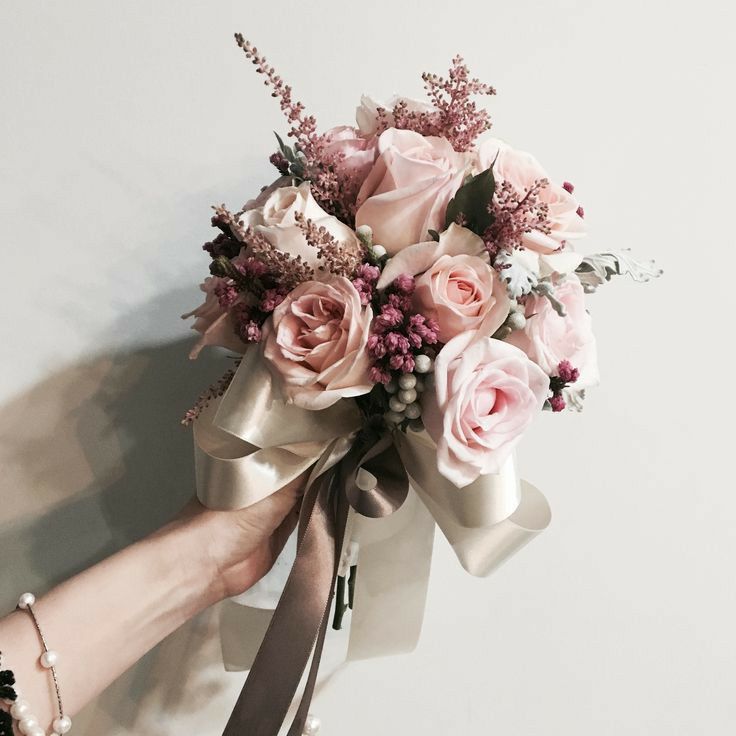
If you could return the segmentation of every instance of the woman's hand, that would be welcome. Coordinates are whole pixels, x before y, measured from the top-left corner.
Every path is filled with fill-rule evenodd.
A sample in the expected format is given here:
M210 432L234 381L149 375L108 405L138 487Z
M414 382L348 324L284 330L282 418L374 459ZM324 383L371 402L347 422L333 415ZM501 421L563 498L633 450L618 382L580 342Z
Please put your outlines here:
M304 475L257 504L239 511L212 511L193 501L176 521L72 578L40 598L34 607L48 640L60 654L65 710L71 716L168 634L212 604L248 589L270 569L297 522L297 508L305 480ZM11 663L22 689L40 722L50 724L58 711L46 670L38 663L40 640L29 616L25 611L16 611L0 620L0 634L5 662Z
M282 489L250 507L235 511L215 511L206 509L196 500L185 512L180 523L201 525L203 545L200 554L207 555L211 563L213 594L218 600L237 595L248 589L264 576L271 568L297 524L299 503L306 479L306 473Z

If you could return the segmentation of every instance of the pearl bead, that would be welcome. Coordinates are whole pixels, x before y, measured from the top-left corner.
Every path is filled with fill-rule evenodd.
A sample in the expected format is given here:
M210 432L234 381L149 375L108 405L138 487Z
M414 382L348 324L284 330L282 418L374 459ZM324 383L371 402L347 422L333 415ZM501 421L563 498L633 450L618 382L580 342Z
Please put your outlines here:
M494 335L495 339L503 340L511 334L512 328L505 324L498 329Z
M303 736L318 736L321 726L321 722L319 718L311 714L306 718L303 734Z
M55 720L52 725L55 731L60 734L65 734L69 732L72 726L72 722L70 718L66 716Z
M398 379L399 388L404 390L416 388L415 387L417 383L417 378L412 374L404 374Z
M386 421L393 424L397 424L401 423L404 419L404 414L392 411L389 411L384 414Z
M61 735L56 732L53 732L49 735L52 736L59 736Z
M388 383L386 383L384 387L387 393L392 394L396 393L398 390L398 385L395 379L391 378Z
M38 722L34 715L27 715L19 721L18 727L23 735L30 736L31 729L38 728Z
M11 707L10 710L11 716L16 720L21 720L25 717L30 716L30 709L29 705L26 701L21 699L17 699Z
M415 419L410 421L409 428L414 432L418 433L424 431L424 425L420 419Z
M374 256L378 259L383 258L387 253L386 248L381 245L373 245L372 248Z
M50 668L55 667L59 660L59 656L57 652L53 650L48 651L43 653L40 658L40 662L43 667L47 669L52 669Z
M389 401L389 405L390 409L394 412L400 413L404 411L407 405L394 395Z
M518 311L515 311L510 313L506 321L508 326L513 330L518 330L523 329L526 323L526 319L523 313Z
M422 354L415 357L415 371L418 373L429 373L432 368L432 361L430 357Z
M414 388L398 391L398 397L400 401L408 405L414 402L417 398L417 391Z
M415 403L411 403L406 407L405 412L406 417L411 420L415 420L419 418L422 412L419 404Z
M419 393L423 392L425 388L425 381L421 378L418 377L416 381L415 390Z
M19 597L18 607L25 610L30 606L32 606L35 604L36 600L35 596L31 593L24 593Z
M45 730L39 726L37 726L32 728L27 731L27 736L46 736Z

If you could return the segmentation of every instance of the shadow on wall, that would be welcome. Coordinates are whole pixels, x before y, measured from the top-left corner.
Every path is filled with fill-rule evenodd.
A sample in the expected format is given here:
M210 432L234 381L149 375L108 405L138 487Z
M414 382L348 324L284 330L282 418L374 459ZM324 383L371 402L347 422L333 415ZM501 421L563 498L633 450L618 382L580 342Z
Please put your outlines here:
M11 611L20 592L31 590L40 593L141 537L173 517L195 493L191 431L179 425L181 417L201 391L222 374L228 358L211 354L191 363L187 359L191 338L166 344L101 355L77 365L65 367L0 409L0 462L4 472L0 481L0 547L3 551L0 573L0 611ZM131 725L148 680L159 667L150 656L97 705L116 726ZM188 634L176 633L180 643L168 643L180 668L190 646L207 646L208 658L219 672L223 671L217 643L209 620L197 622ZM147 307L145 314L128 317L145 317L178 307L182 295L170 294L165 300ZM212 694L214 679L205 690Z

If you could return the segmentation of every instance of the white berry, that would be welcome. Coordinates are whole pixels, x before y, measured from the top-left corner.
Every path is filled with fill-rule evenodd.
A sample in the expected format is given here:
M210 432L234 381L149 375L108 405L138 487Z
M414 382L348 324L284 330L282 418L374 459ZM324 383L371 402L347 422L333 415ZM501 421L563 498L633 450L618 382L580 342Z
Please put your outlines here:
M398 391L398 396L399 400L408 405L414 402L417 398L417 391L414 388Z
M526 323L526 319L523 313L519 311L512 311L509 315L506 321L507 325L513 330L519 330L524 328Z
M378 259L383 258L387 253L386 248L381 245L372 245L372 249L374 257Z
M398 383L400 389L405 390L416 388L415 387L417 383L417 379L415 375L408 373L410 374L404 374L399 378Z
M406 407L406 403L401 401L398 397L392 396L389 402L389 408L393 411L399 413L403 412Z
M385 384L384 389L385 387L386 392L392 394L397 392L399 387L395 379L391 378L389 382Z
M418 419L421 415L421 406L417 403L411 403L406 407L405 414L408 419L413 420Z
M415 372L423 374L429 373L432 369L432 361L430 357L424 354L416 356L415 361Z

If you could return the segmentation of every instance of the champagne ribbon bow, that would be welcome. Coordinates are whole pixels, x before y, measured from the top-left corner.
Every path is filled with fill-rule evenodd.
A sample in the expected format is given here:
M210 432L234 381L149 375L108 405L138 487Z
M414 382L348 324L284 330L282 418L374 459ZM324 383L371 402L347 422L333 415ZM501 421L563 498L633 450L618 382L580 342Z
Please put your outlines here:
M288 736L301 736L315 686L340 559L347 534L360 545L360 566L347 658L358 659L414 649L418 638L424 611L435 524L441 528L468 573L485 576L547 526L551 516L545 499L536 488L517 478L512 461L498 475L483 476L466 488L458 489L438 474L435 446L425 433L384 432L373 426L366 427L353 401L342 401L322 411L308 411L283 401L257 348L248 350L226 394L205 411L194 425L198 496L210 508L237 509L256 503L312 467L300 512L296 557L273 616L223 736L277 736L312 655L305 688Z

